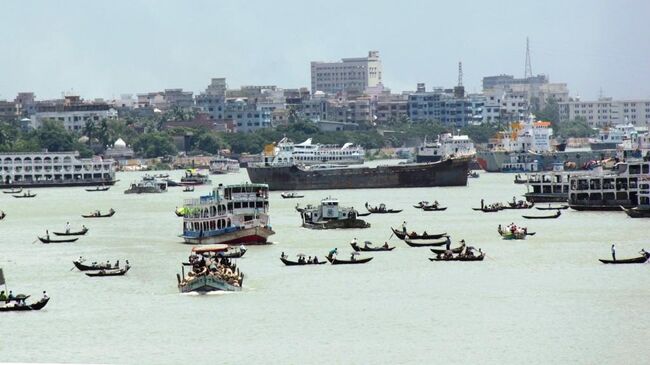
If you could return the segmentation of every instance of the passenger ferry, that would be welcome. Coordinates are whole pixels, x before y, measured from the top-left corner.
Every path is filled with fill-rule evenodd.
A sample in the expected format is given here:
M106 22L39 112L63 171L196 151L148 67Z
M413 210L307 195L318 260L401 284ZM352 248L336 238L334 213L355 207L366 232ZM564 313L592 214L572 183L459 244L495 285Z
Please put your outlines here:
M299 144L296 144L286 137L276 144L278 145L270 144L266 146L263 152L263 162L265 166L280 166L307 165L328 163L349 165L350 164L363 164L365 156L364 149L351 143L347 143L342 146L335 145L313 144L311 137Z
M623 208L628 216L635 218L650 218L650 181L644 180L639 185L639 190L637 206L632 208Z
M633 139L637 132L633 124L620 124L622 125L617 125L612 128L607 127L599 130L598 137L590 139L590 144L591 150L598 151L596 150L615 149L626 141Z
M132 194L155 193L160 193L167 192L168 188L167 182L163 180L158 180L152 176L146 175L140 181L136 183L132 183L128 189L123 192L126 194Z
M180 181L180 185L196 185L211 184L211 180L210 180L208 175L202 174L195 169L186 169L185 176L181 177Z
M527 201L536 203L541 202L567 202L569 197L570 177L578 175L585 175L591 173L584 171L565 171L562 163L556 163L552 172L543 172L528 174L526 182L527 191L524 195Z
M225 185L221 184L213 190L211 194L195 199L186 200L182 209L185 213L183 218L183 238L186 244L267 244L267 238L275 233L270 227L268 185L264 184L248 184Z
M195 292L201 294L214 291L241 291L243 282L244 276L230 259L223 259L219 255L227 251L229 246L225 245L209 245L205 246L194 247L187 263L183 263L181 270L181 274L177 274L178 289L182 293ZM187 276L185 274L185 266L191 266Z
M359 213L352 207L340 207L338 199L329 197L322 199L319 206L312 206L310 205L305 208L295 207L301 213L302 224L304 228L319 229L352 228L367 228L371 225L363 220L357 218Z
M466 135L453 135L450 133L445 133L438 136L437 140L433 142L427 142L426 138L422 145L419 146L416 151L416 163L431 162L436 162L451 156L469 156L473 157L476 153L474 145L471 139Z
M77 152L14 152L12 153L0 153L0 188L27 187L25 188L47 187L90 186L115 185L115 178L116 164L115 160L98 157L82 159Z
M639 186L650 181L650 161L638 161L621 162L616 164L614 172L603 173L586 176L575 176L570 178L570 183L569 206L576 210L621 210L621 208L629 208L637 205L640 190Z
M211 160L209 169L211 174L223 174L234 173L239 172L239 161L221 156L217 156Z

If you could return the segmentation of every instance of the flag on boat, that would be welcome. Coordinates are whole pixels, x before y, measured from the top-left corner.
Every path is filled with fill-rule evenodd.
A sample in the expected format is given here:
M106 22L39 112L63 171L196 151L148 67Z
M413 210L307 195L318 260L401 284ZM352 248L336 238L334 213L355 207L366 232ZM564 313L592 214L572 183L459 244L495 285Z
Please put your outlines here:
M0 285L4 285L5 283L5 279L3 274L3 270L4 269L0 268Z

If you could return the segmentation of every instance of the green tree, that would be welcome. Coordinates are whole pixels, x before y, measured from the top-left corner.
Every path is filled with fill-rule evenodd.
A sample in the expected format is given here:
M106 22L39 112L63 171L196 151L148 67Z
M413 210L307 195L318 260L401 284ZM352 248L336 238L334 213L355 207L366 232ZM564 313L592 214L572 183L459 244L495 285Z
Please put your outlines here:
M553 123L554 134L562 138L581 138L592 137L597 134L597 130L591 128L584 117L578 117L574 120L569 121L562 123Z
M75 139L74 135L66 130L61 122L49 120L45 120L42 124L40 128L37 129L36 134L38 140L41 147L53 152L57 152L70 151L74 150L76 140Z
M83 130L83 134L88 138L87 144L90 146L92 142L92 140L95 135L96 130L96 126L93 120L89 119L90 120L86 120Z
M137 138L133 145L135 151L139 154L147 158L161 157L176 154L177 150L175 145L174 145L172 137L166 133L162 132L152 132L143 134Z

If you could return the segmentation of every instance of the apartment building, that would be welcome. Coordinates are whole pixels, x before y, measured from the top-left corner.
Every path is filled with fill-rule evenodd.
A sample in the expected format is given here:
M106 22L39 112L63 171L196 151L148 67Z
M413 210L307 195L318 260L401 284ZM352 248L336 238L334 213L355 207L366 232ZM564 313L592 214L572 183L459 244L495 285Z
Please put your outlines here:
M335 94L343 92L354 93L360 94L368 87L376 86L382 82L382 66L378 51L369 51L368 57L344 58L337 62L311 62L311 91L312 95L319 91L330 94Z
M564 122L577 119L582 118L588 122L590 126L598 128L609 125L624 124L630 123L637 126L650 126L650 99L638 99L614 100L611 98L599 98L598 100L592 101L587 101L573 100L559 103L560 122Z

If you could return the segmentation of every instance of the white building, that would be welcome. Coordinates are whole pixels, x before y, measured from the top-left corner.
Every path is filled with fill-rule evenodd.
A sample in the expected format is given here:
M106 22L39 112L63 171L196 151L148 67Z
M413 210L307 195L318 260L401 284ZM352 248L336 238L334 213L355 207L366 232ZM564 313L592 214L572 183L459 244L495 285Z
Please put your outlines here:
M52 120L62 122L65 128L72 131L79 131L83 129L87 121L92 121L97 123L104 119L117 119L119 113L108 104L104 102L86 102L82 100L77 96L66 96L63 101L57 101L50 103L41 103L37 105L36 112L30 117L30 128L35 129L40 128L44 120Z
M579 118L583 118L593 127L602 127L608 125L626 124L630 123L636 126L650 126L650 99L624 100L614 100L611 98L601 98L595 101L579 101L579 100L563 102L559 103L560 122L565 122Z
M361 93L368 87L374 87L382 82L382 65L380 60L378 51L370 51L367 57L351 58L345 58L338 62L311 62L311 91L312 95L318 91L334 94L341 92L346 92Z

